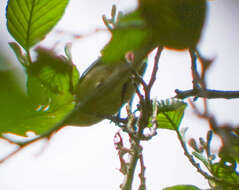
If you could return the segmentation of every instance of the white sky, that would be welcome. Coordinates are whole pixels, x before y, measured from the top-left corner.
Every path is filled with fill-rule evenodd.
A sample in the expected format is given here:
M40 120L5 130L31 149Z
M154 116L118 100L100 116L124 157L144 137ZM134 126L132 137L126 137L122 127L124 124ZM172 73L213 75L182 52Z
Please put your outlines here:
M89 128L65 128L56 134L46 149L41 153L44 144L40 142L30 146L2 165L0 165L0 187L5 190L39 190L46 189L71 190L118 189L123 179L117 168L119 168L119 161L113 143L113 136L119 129L105 121ZM226 90L239 90L238 76L239 72L238 61L239 28L238 17L239 4L237 0L215 0L209 2L209 17L200 46L203 55L217 58L209 73L208 80L209 87ZM202 188L208 188L207 183L190 164L185 157L174 133L169 131L160 130L155 138L149 142L143 143L147 178L147 186L149 190L161 189L166 186L180 184L192 184ZM81 34L91 32L96 28L103 27L103 23L101 19L102 14L109 14L113 3L117 4L119 10L129 10L136 5L136 1L112 0L71 0L64 16L43 44L47 44L57 37L63 38L65 43L69 39L61 35L56 36L54 31L61 30ZM153 97L166 98L173 96L175 88L184 89L191 89L190 66L188 53L168 51L163 53L159 67L158 80L153 90ZM102 32L74 42L73 47L73 58L81 72L100 55L99 51L108 41L110 36L106 33ZM216 115L220 123L230 122L236 125L239 121L238 113L239 100L210 100L211 109ZM205 136L206 122L200 122L188 109L181 127L190 127L189 134L195 137ZM0 35L0 43L14 61L14 56L6 43L13 40L7 32L5 24L5 8L7 0L0 0L0 7ZM0 157L12 150L13 147L4 142L0 141ZM138 179L137 172L134 179ZM135 189L138 185L136 180ZM59 51L63 47L59 46Z

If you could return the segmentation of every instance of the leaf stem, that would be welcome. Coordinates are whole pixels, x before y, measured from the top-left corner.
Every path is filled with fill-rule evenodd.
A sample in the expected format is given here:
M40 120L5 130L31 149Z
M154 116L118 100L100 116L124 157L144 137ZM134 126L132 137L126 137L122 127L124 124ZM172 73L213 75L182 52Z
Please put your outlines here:
M27 55L27 59L29 63L30 66L32 63L31 54L30 53L30 49L27 49L26 51Z

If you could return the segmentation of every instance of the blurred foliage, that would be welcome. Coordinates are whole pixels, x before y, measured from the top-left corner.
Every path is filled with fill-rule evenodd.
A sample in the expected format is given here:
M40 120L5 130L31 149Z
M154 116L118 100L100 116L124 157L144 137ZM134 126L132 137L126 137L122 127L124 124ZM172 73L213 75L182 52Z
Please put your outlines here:
M1 74L1 81L9 81L10 85L1 86L1 101L3 101L1 105L0 112L4 114L3 118L0 125L0 133L13 133L24 136L27 131L32 131L38 134L43 133L51 128L73 109L74 105L74 98L73 91L76 86L76 81L78 81L78 72L72 63L62 57L58 57L48 50L39 48L37 49L38 55L37 60L33 63L25 68L26 72L25 72L27 80L26 84L27 88L27 92L20 91L16 86L16 81L9 77L9 74ZM5 60L3 64L7 64ZM11 71L7 72L11 74Z
M28 103L28 99L24 91L19 83L19 78L20 76L15 72L17 71L15 67L10 62L7 58L2 56L3 54L4 53L0 52L0 106L0 116L1 120L0 125L0 133L6 132L10 132L10 128L15 128L15 124L13 123L16 123L15 119L18 118L22 118L26 111L26 110L30 108L32 106Z
M120 15L116 23L114 23L113 27L114 27L111 31L112 36L110 42L105 46L101 52L102 54L102 61L109 64L119 60L124 60L125 58L125 54L130 51L134 51L139 49L143 49L141 57L145 57L150 50L154 48L153 44L150 44L151 40L151 31L147 28L145 23L141 16L139 11L137 10L136 10L131 12L124 15Z
M227 126L228 127L222 126L214 126L214 130L216 127L221 133L210 131L208 131L207 137L206 141L202 138L199 139L200 144L196 143L197 140L191 139L189 143L194 150L193 156L202 162L210 172L215 179L208 180L210 185L213 189L232 190L239 188L239 184L238 161L238 144L239 140L237 134L233 132L239 128L234 128ZM221 139L222 145L218 153L212 153L211 150L214 145L212 142L213 138L217 136ZM231 143L229 147L228 141L232 141L238 143L233 145ZM233 135L235 137L231 138L228 135L229 134ZM224 134L227 130L227 135Z
M200 38L204 23L206 15L206 0L138 0L139 4L139 9L149 29L151 29L154 42L160 45L175 49L196 48L198 42Z

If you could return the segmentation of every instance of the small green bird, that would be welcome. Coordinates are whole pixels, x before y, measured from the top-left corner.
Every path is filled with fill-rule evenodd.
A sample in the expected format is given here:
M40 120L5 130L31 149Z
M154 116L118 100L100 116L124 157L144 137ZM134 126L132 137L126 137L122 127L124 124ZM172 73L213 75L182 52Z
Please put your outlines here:
M149 28L151 28L154 42L158 45L164 46L168 48L177 49L195 48L200 38L202 29L205 21L206 13L206 0L138 0L139 5L139 9Z
M89 126L94 124L104 119L108 116L112 116L114 114L134 95L135 91L135 85L131 79L131 72L133 68L133 63L129 63L122 61L118 63L112 64L105 64L101 61L100 57L96 62L91 65L83 74L80 79L79 86L76 93L77 95L78 108L65 120L65 125L82 126ZM137 66L136 71L141 75L143 75L146 67L146 61L141 61Z
M142 23L137 21L142 19L140 18L138 10L123 15L118 21L112 32L112 40L101 50L102 56L91 65L83 74L80 79L76 94L76 101L78 104L71 114L65 120L64 125L83 126L89 126L117 113L124 104L132 98L135 93L136 87L135 83L131 80L132 70L136 71L139 75L143 76L147 64L145 60L150 51L152 51L155 47L152 42L151 35L142 35L142 28L145 29L143 33L147 33L145 26L143 21L142 27L141 27L137 26ZM132 31L140 33L139 36L132 36ZM128 56L128 61L124 58ZM139 24L135 27L135 23Z

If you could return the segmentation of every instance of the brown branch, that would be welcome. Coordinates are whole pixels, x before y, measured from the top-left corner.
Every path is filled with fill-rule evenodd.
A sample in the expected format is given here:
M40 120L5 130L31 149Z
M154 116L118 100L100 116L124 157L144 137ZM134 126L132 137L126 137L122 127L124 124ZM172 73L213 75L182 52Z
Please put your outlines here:
M146 190L146 185L145 180L146 182L145 173L146 168L144 164L143 155L141 154L139 158L140 162L140 166L141 170L139 174L140 182L139 190Z
M127 129L126 131L130 138L130 143L129 160L126 164L126 172L124 175L124 180L120 187L123 190L131 190L134 177L135 170L138 160L140 161L141 171L139 175L140 179L140 185L139 190L144 190L146 189L144 172L145 174L145 167L143 162L142 147L140 144L141 141L150 139L157 134L156 131L157 128L156 115L154 111L158 111L154 108L152 110L152 104L150 98L150 93L153 85L156 79L156 75L158 70L158 62L163 48L159 47L156 54L155 58L154 65L150 80L148 84L135 72L133 72L136 83L142 84L143 88L143 94L136 86L136 94L138 95L140 104L139 112L139 117L137 117L128 110L128 123L126 127ZM153 111L154 113L153 126L148 135L144 135L144 130L146 125L147 125Z
M141 155L142 148L138 143L136 139L136 141L131 139L130 157L129 162L127 164L127 170L124 179L123 183L120 186L121 189L124 190L130 190L132 189L132 185L134 177L135 170L137 163L139 159L140 154Z
M38 136L40 137L37 137L31 140L29 140L23 143L18 143L20 144L14 143L20 146L15 150L10 153L0 160L0 164L1 164L12 157L13 156L19 152L27 146L45 137L42 136Z
M150 93L153 85L156 79L156 75L158 70L158 65L161 53L163 49L162 47L158 47L157 52L155 56L154 63L154 65L150 80L147 86L144 86L144 96L145 98L140 102L141 104L141 110L139 118L137 123L138 129L138 131L137 138L141 138L144 137L143 132L143 131L145 127L148 123L150 117L152 113L152 104L150 98Z
M239 91L229 91L217 90L207 89L197 88L199 89L195 89L185 90L186 91L176 89L175 92L177 95L176 94L175 98L184 99L190 97L198 97L210 99L216 99L220 98L227 99L232 99L239 98Z
M157 52L154 59L154 65L150 80L148 85L148 89L151 89L156 79L156 75L158 70L158 65L161 54L163 49L162 47L158 47Z

